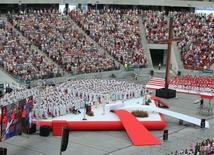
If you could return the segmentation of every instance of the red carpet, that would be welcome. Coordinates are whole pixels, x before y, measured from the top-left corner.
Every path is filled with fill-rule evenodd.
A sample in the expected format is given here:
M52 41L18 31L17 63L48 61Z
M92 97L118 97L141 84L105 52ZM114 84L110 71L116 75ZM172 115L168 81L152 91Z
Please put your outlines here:
M169 105L165 102L159 98L155 96L152 96L150 97L152 101L153 99L156 103L156 101L160 103L160 105L161 103L163 107L168 108L169 108Z
M127 133L132 141L133 145L138 146L150 145L154 145L161 144L159 140L150 133L133 115L129 112L125 110L113 110L118 116L120 119Z

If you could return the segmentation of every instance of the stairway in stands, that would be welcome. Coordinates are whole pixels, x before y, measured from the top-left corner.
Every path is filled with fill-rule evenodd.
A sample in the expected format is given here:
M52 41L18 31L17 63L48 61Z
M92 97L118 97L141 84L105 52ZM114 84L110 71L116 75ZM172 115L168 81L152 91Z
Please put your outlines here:
M139 24L140 30L139 28L141 38L141 42L143 46L144 51L143 49L143 51L147 59L148 67L149 68L153 68L153 65L151 56L148 42L146 38L146 34L145 29L146 29L143 23L143 16L141 15L139 15Z

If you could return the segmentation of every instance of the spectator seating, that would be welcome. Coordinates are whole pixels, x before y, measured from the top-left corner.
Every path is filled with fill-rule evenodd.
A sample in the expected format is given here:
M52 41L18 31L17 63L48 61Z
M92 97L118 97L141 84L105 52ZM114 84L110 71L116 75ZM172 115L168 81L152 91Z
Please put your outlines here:
M204 92L210 93L214 93L214 80L213 76L203 76L183 75L181 76L176 76L170 80L169 84L171 88L183 89L191 91Z
M120 10L116 9L98 10L83 10L77 10L79 9L70 11L70 17L93 39L102 47L109 52L109 54L122 64L124 65L126 62L129 66L141 68L147 66L147 60L143 52L143 48L141 42L141 38L139 33L138 12L135 10Z
M11 23L26 37L35 45L37 46L51 58L55 62L61 66L64 70L69 72L73 74L92 72L104 70L112 70L117 69L115 62L99 50L93 43L89 42L83 34L78 31L74 24L70 21L66 15L62 15L56 10L45 9L43 10L31 11L20 14L13 15L12 18Z
M30 80L39 79L54 77L54 75L60 74L58 69L56 65L54 65L47 60L42 54L32 48L31 47L31 43L29 43L22 38L13 28L4 22L4 26L0 29L0 34L1 34L0 38L2 43L0 49L0 65L7 71L16 78L21 81L25 81Z
M174 23L173 28L174 37L184 37L185 39L177 44L180 51L181 59L183 62L185 69L196 70L202 70L205 65L209 67L213 64L214 60L214 49L212 48L213 42L213 35L214 31L212 23L214 22L213 14L198 13L184 12L177 12L169 12L169 14L173 15L174 19ZM154 11L148 10L150 11L142 11L144 24L146 28L146 36L149 43L155 43L155 41L169 38L168 37L168 22L167 17L165 11Z

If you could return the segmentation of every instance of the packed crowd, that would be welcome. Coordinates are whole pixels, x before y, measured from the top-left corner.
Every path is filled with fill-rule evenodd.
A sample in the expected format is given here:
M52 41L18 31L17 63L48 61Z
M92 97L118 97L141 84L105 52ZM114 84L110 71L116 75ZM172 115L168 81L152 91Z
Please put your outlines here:
M23 86L13 83L9 83L11 84L7 84L4 86L7 90L7 88L11 88L11 91L9 92L4 92L2 97L0 99L0 105L3 106L8 105L12 103L14 103L18 101L33 95L37 90L39 91L38 87L34 87L31 89L27 89L25 88L27 87Z
M0 65L7 71L18 79L23 81L30 80L45 78L47 76L55 76L59 73L57 67L46 60L44 56L37 51L31 48L31 44L25 41L20 35L16 33L16 31L4 21L1 23L0 34L0 38L1 42L0 47Z
M178 45L183 63L185 69L191 69L202 70L204 66L211 66L214 62L214 41L213 37L214 31L213 26L214 28L214 18L213 14L198 13L184 12L169 12L173 17L174 21L173 30L173 37L184 37L184 40L178 43ZM142 11L143 18L144 24L146 28L146 36L149 43L154 43L159 40L166 39L168 38L168 16L165 11L154 11L148 10L150 11Z
M123 64L127 63L129 66L141 68L147 66L147 60L143 52L143 49L139 32L139 23L138 14L137 10L120 10L116 9L98 10L77 10L79 9L70 11L70 17L92 38L100 45L106 50L108 51L110 55Z
M34 108L34 112L35 117L43 118L47 118L47 116L51 114L53 116L59 116L67 114L72 112L73 108L77 109L84 108L85 104L94 105L96 106L100 105L104 106L106 104L110 104L118 100L127 100L133 98L137 98L141 97L144 93L145 89L144 89L143 85L137 85L133 83L129 83L124 81L115 80L99 79L85 79L83 80L71 80L67 82L57 85L56 87L50 86L44 88L41 93L36 93L34 99L35 103ZM39 103L41 99L41 105Z
M95 45L86 39L86 36L78 31L77 27L71 22L69 17L60 13L56 10L45 9L43 10L31 10L25 11L19 14L12 15L10 21L17 29L35 45L37 46L66 71L70 72L74 74L99 71L104 70L113 70L118 68L113 60L106 56L106 54L101 52Z
M178 89L182 89L190 91L201 92L211 93L214 94L214 77L212 76L205 76L207 77L192 75L190 75L186 74L188 75L176 76L170 80L169 85L170 88Z
M146 37L149 43L151 44L156 42L157 41L165 39L168 39L168 34L168 16L167 16L165 11L160 11L144 10L146 11L142 11L141 13L143 17L143 22L145 27Z
M119 69L119 65L105 53L101 52L95 45L86 39L86 36L78 31L77 27L70 21L72 19L92 38L100 45L108 51L110 55L122 64L127 64L134 67L147 67L147 59L144 54L139 33L139 12L135 10L119 10L115 9L101 10L72 10L68 13L71 17L62 14L57 10L44 9L42 10L30 10L22 12L18 14L9 14L9 21L26 37L31 41L28 43L19 36L10 26L5 23L1 24L1 35L2 43L0 47L0 64L10 73L22 80L29 80L47 77L62 76L57 66L49 63L43 54L31 48L32 44L37 46L60 66L65 70L73 74L86 73ZM185 39L177 44L181 53L181 58L184 64L184 68L189 69L198 69L202 70L204 66L211 66L214 60L213 21L213 15L211 15L183 12L171 12L174 18L174 27L173 29L174 37L184 37ZM155 43L156 40L168 39L168 14L164 11L145 11L141 10L140 14L143 15L143 22L146 28L146 36L149 43Z
M211 46L214 42L213 33L214 35L214 18L213 14L209 14L209 15L202 13L199 14L195 13L196 14L191 13L175 12L174 15L176 18L175 22L174 33L178 36L184 36L186 40L184 40L178 44L179 49L180 47L181 54L181 58L184 63L184 67L186 68L191 67L188 69L192 69L196 68L202 70L204 66L211 66L214 61L214 49L211 48ZM190 65L192 66L187 66Z
M203 142L198 142L194 145L196 146L192 146L192 144L190 144L190 149L182 149L179 151L176 150L175 152L168 153L165 155L213 155L214 153L214 139L212 138L208 138L208 139L201 141Z
M96 106L101 105L110 104L119 100L124 101L129 99L142 97L145 93L145 89L143 85L131 83L123 81L112 79L85 79L81 80L72 80L59 84L55 86L47 86L43 88L39 87L34 87L30 89L15 89L9 94L5 94L0 100L1 103L8 104L15 102L17 100L33 95L34 103L33 114L35 118L47 118L49 115L54 116L61 116L72 112L73 108L79 109L85 107L85 104L95 105Z

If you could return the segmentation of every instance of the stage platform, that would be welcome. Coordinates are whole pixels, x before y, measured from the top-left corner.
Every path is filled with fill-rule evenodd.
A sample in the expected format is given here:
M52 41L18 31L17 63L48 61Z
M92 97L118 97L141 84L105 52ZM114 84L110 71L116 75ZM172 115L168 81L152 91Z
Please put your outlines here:
M104 109L102 105L98 105L98 107L92 106L90 110L94 112L94 116L83 115L85 111L84 108L78 109L82 112L79 114L74 114L72 113L57 117L48 117L48 119L33 119L33 123L36 123L40 125L40 126L47 125L51 127L51 131L53 128L53 122L57 122L59 123L64 122L69 129L72 130L120 130L124 130L124 128L119 117L113 112L106 110L106 108ZM165 122L161 114L160 114L156 112L149 111L145 109L145 111L148 111L149 117L143 118L137 118L139 122L140 122L149 130L163 130L165 127ZM142 109L143 97L139 98L135 98L128 100L124 101L124 107L118 106L120 107L116 109L129 109L129 111L134 110ZM123 102L121 101L118 101L111 103L113 105L121 104ZM155 106L155 102L151 102L150 106ZM106 107L109 107L110 104L108 104L107 103ZM87 118L84 121L83 118Z

